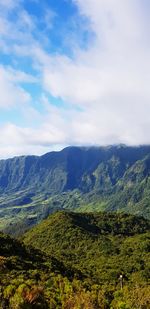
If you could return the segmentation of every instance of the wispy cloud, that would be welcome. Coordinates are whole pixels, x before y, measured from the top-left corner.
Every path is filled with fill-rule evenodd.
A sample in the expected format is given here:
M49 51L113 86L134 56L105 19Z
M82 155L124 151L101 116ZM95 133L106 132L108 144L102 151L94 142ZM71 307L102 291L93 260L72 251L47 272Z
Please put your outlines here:
M7 9L7 11L11 10L17 7L21 2L21 0L1 0L0 3L1 10L2 9Z
M0 94L1 92L0 101L0 108L7 109L20 104L28 103L31 99L31 97L29 93L25 91L22 87L18 85L18 82L34 82L35 80L32 76L28 75L24 72L16 71L10 68L5 68L1 66L0 67Z

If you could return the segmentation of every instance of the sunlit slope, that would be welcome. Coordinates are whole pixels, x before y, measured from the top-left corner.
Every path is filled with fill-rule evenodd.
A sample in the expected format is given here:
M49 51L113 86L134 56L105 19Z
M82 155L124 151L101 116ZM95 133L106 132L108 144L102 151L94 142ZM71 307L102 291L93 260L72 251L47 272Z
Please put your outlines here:
M81 270L84 276L91 278L96 282L101 283L107 282L111 280L112 283L117 282L119 274L123 273L127 280L135 280L133 279L141 275L142 280L147 281L149 275L150 257L149 253L150 235L150 223L143 218L135 217L130 215L106 213L90 214L79 214L62 212L58 212L50 216L45 220L25 234L23 239L24 239L25 244L31 245L36 248L40 248L44 252L48 254L54 254L57 259L62 260L64 264L68 267L74 266L76 269Z

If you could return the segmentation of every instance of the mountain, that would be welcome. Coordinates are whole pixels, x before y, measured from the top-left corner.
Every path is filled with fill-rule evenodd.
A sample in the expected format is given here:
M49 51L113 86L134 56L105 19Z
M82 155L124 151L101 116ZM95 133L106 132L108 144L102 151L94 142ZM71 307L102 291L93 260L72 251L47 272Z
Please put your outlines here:
M61 211L51 215L45 220L24 234L20 240L17 240L0 232L0 308L11 309L17 308L74 309L78 308L89 309L107 309L111 308L116 309L127 308L131 309L138 308L150 308L150 288L149 284L150 272L150 257L149 253L150 245L150 221L133 215L109 213L86 214Z
M111 187L123 176L127 168L129 168L134 165L138 161L143 159L148 155L150 155L150 146L133 147L119 146L113 146L109 147L69 147L59 152L54 152L48 153L40 157L32 156L16 157L12 159L4 160L0 160L0 192L5 193L14 192L27 189L31 191L38 191L42 192L42 190L47 193L62 193L60 192L76 189L80 189L84 192L88 192L92 189L96 188L99 190L104 190L108 191L108 185ZM102 176L101 178L97 177L97 174ZM109 179L104 179L106 175ZM105 175L103 174L105 170Z
M12 159L0 160L0 228L4 229L7 225L7 229L11 231L11 225L21 225L24 220L31 226L40 221L50 213L64 208L76 211L98 211L103 210L110 211L114 211L118 210L144 216L150 219L150 209L149 205L150 195L150 146L129 147L124 145L100 147L68 147L59 152L50 152L40 157L36 156L30 156L16 157Z

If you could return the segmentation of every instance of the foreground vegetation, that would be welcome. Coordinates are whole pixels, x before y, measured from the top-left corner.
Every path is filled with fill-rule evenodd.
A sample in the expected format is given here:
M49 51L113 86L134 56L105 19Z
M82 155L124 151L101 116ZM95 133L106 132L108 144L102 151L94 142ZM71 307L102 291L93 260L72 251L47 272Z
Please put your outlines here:
M59 212L50 216L40 224L29 231L19 241L1 233L0 238L0 300L1 308L11 309L24 308L39 308L90 309L107 309L111 308L118 309L146 309L150 308L150 231L150 224L147 220L129 215L113 214L80 214Z

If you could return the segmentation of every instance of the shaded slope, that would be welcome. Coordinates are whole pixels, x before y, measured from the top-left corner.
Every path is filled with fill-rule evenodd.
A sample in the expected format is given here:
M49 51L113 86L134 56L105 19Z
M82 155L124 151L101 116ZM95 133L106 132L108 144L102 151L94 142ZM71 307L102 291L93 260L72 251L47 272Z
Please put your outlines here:
M13 276L14 269L18 274L18 275L24 271L26 273L31 272L35 269L39 269L39 271L54 271L65 274L65 268L62 263L58 261L51 255L48 259L48 264L47 261L47 256L38 250L26 245L20 241L11 237L10 236L0 232L0 262L1 280L3 276L7 277L7 273L9 277Z

